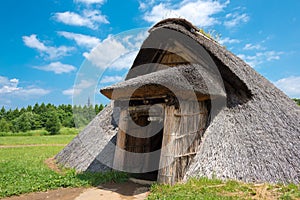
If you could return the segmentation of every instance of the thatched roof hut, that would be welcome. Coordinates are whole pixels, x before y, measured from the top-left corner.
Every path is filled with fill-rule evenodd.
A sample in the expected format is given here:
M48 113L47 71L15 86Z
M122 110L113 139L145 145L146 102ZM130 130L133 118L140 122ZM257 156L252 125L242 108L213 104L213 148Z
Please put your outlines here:
M300 109L292 100L243 61L213 40L198 32L197 28L183 19L168 19L160 22L151 29L149 37L145 40L125 81L102 89L103 94L114 101L109 105L61 152L56 157L58 162L81 171L104 171L112 168L142 174L142 178L149 176L158 182L171 184L195 176L204 176L240 180L248 182L300 182Z

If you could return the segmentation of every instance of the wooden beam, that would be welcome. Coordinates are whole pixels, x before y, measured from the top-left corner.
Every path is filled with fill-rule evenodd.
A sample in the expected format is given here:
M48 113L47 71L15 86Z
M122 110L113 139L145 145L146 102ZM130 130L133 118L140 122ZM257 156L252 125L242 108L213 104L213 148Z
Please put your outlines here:
M127 124L126 120L122 120L125 119L127 116L127 112L128 111L124 110L120 112L119 129L117 136L117 140L116 145L118 148L115 149L114 160L113 165L113 169L122 170L124 165L125 155L123 151L121 150L125 150L126 136L126 128ZM122 130L123 129L125 130Z

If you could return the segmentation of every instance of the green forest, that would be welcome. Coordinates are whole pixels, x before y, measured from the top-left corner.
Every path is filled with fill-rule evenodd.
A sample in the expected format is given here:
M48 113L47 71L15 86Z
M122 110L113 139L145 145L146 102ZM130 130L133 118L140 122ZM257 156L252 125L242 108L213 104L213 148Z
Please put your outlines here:
M25 108L17 109L12 110L12 109L7 110L3 107L1 108L0 113L0 132L10 132L14 133L23 132L34 130L44 129L51 134L57 134L62 127L73 128L78 128L86 126L104 107L102 104L98 105L81 106L63 105L56 106L52 104L39 104L37 103L33 106L30 105Z

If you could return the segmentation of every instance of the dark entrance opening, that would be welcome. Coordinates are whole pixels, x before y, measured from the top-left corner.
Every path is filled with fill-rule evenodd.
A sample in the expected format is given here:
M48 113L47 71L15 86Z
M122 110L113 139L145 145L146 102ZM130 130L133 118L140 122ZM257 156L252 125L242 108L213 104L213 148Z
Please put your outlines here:
M143 140L145 140L144 142L145 146L142 147L143 152L147 153L150 152L156 151L161 149L163 137L163 129L158 133L151 137ZM153 181L157 181L158 175L159 163L160 159L156 160L148 160L148 162L156 162L155 165L157 166L157 170L149 172L141 173L135 173L129 174L134 178L146 180ZM132 136L127 137L132 139Z
M146 153L154 152L160 150L162 146L163 135L164 129L164 110L162 104L149 104L147 105L139 103L138 105L136 102L132 105L132 104L127 108L122 109L121 114L122 118L120 124L123 130L119 130L118 141L118 146L125 150L127 152L137 153L141 154L145 153L142 163L134 163L138 162L129 157L124 156L123 163L124 166L128 166L132 165L132 163L140 169L141 173L132 173L131 176L138 179L148 180L153 181L157 181L158 176L158 172L160 161L160 156L154 158ZM148 169L156 169L153 171L148 171Z

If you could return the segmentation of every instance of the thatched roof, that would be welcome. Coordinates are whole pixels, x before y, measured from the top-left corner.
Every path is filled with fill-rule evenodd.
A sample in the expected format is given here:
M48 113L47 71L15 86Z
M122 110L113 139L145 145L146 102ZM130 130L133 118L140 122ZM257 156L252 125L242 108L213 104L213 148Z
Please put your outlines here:
M116 138L116 134L118 130L116 122L112 119L113 107L113 103L111 103L103 109L87 126L84 130L67 145L55 158L58 163L68 167L76 169L78 171L89 171L94 172L111 170L108 166L112 166L114 151L114 146Z
M175 68L169 68L132 78L123 82L118 83L114 85L101 89L101 93L111 99L145 98L147 97L156 96L169 95L170 92L175 93L177 97L186 98L196 94L199 98L207 96L211 98L211 96L221 96L225 97L226 95L223 89L223 85L220 84L217 78L212 74L204 71L200 74L201 67L196 64L192 64L188 65L181 65ZM206 86L211 84L211 87Z
M160 33L164 29L172 30L190 38L202 46L212 58L217 67L225 87L227 102L226 106L216 114L206 130L199 150L187 172L186 179L192 176L204 176L240 180L248 182L300 182L300 108L286 95L242 60L211 39L198 32L196 28L184 19L168 19L160 22L153 27L148 38L143 45L134 63L132 69L142 64L159 61L154 59L158 51L154 52L153 49L143 48L143 46L152 45L151 38L161 36L161 41L166 40ZM112 107L107 107L94 121L91 126L86 129L57 156L58 160L75 168L86 170L88 167L78 167L81 162L87 163L96 158L104 148L106 142L110 140L117 131L113 126L107 126L112 119L110 114ZM125 82L115 85L110 89L126 88L131 85L139 86L139 76L148 77L147 81L152 84L151 78L159 82L161 77L168 79L156 69L150 69L134 74L129 73ZM107 134L107 138L97 138L97 131ZM199 93L206 94L205 87L199 87ZM90 154L87 149L92 152L91 160L85 161ZM176 86L181 87L180 80ZM105 95L110 96L108 91ZM168 73L173 72L171 68ZM97 126L97 130L92 128ZM107 87L106 91L111 90ZM162 85L166 83L161 81ZM195 66L189 62L191 66Z

